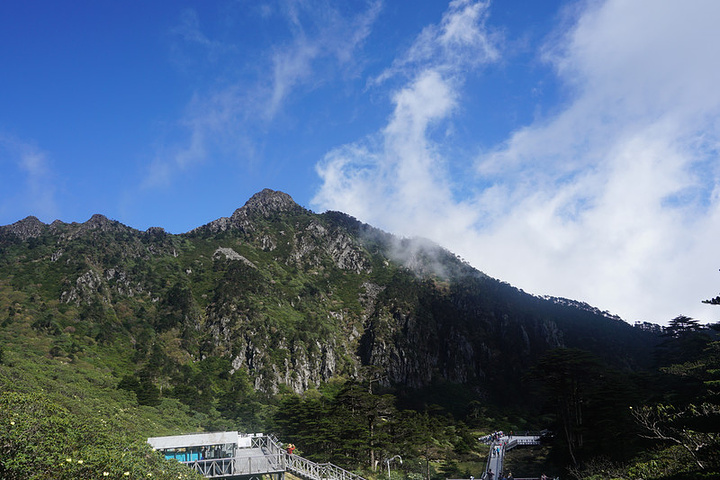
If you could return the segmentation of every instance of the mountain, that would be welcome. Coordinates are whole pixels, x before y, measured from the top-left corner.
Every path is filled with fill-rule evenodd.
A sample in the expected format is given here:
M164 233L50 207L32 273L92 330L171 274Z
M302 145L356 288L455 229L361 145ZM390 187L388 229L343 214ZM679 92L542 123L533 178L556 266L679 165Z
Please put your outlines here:
M532 296L480 272L450 252L426 240L398 238L339 212L314 213L296 204L288 194L265 189L232 214L177 236L156 227L141 232L98 214L84 223L43 223L33 216L0 228L0 321L8 339L34 334L48 357L64 362L79 361L91 351L123 351L123 359L108 368L138 393L140 383L191 403L212 395L212 389L197 382L199 375L243 376L255 390L271 393L287 390L301 392L332 380L359 377L372 370L382 386L422 389L445 384L459 384L480 398L497 395L508 389L522 389L522 376L544 352L560 347L585 349L619 369L635 369L646 365L657 337L590 306L570 300Z

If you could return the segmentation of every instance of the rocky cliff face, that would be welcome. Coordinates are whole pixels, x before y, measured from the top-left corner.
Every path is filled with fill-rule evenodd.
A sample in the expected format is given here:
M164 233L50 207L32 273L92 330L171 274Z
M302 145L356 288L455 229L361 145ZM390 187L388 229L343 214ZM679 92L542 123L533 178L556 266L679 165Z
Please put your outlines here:
M283 386L299 392L340 376L347 378L359 375L364 366L372 365L384 372L380 382L421 388L439 382L461 383L483 394L519 376L543 351L560 346L588 346L600 355L631 366L649 338L623 322L571 304L532 297L475 270L444 249L425 241L400 240L335 211L317 215L299 206L285 193L264 189L232 214L182 235L171 235L156 227L143 233L97 214L83 224L55 222L48 226L33 217L0 228L0 291L8 296L41 295L60 332L72 325L74 335L91 336L97 342L128 341L140 371L160 362L152 374L158 383L172 383L187 364L210 358L227 359L233 372L246 371L257 389L276 393Z

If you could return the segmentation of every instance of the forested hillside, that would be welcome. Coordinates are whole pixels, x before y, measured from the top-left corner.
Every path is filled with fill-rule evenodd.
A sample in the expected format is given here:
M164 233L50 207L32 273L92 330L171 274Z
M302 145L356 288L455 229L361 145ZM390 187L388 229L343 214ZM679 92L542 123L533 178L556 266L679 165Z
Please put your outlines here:
M0 229L0 384L3 388L1 473L7 478L20 478L40 460L48 479L61 463L67 478L89 478L119 455L86 450L92 445L114 445L102 451L142 444L147 435L208 430L272 431L293 442L309 457L361 469L372 477L378 461L401 450L418 462L405 464L405 474L434 477L469 474L481 463L476 436L487 429L553 428L556 432L551 461L565 476L570 465L578 475L592 474L593 458L607 458L628 476L628 465L646 464L647 478L662 478L642 455L655 445L647 424L657 414L673 429L678 422L714 411L696 401L716 402L717 346L714 330L680 322L673 334L662 338L581 303L534 297L477 271L446 250L421 239L400 239L337 212L316 214L301 207L284 193L264 190L231 215L178 236L156 228L141 232L96 214L84 224L56 222L47 225L31 217ZM703 473L718 463L707 448L718 443L710 430L702 447L672 449ZM153 455L131 455L136 464L118 463L114 472L151 468L154 473L172 469ZM38 435L48 428L56 434L40 436L55 445L53 449L25 431L27 427ZM659 403L683 411L694 401L692 414L650 406ZM28 461L38 451L50 453Z

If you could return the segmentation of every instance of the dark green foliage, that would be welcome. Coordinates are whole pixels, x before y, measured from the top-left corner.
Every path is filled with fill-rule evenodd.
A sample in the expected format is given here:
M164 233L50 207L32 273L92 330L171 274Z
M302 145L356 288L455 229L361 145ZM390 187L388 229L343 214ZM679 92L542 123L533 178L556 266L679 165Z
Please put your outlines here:
M406 462L392 467L410 473L414 467L418 473L435 477L448 473L448 466L436 472L427 462L442 457L459 458L458 455L472 456L476 454L476 440L473 433L461 424L454 425L451 417L396 409L396 396L386 393L370 393L368 383L347 382L317 391L309 392L302 396L291 394L285 395L279 405L274 418L275 426L284 438L296 445L303 456L320 461L329 461L346 467L372 469L372 465L383 465L384 460L401 452Z
M135 394L139 405L156 406L160 404L160 391L157 386L155 386L150 378L146 377L141 379L133 375L125 375L118 385L118 388L136 393Z
M700 330L700 325L698 321L689 317L681 315L670 320L665 330L665 335L675 337L682 336L688 333Z
M563 448L555 454L564 451L572 465L577 465L592 457L604 456L619 460L628 459L637 452L637 433L629 408L638 401L639 392L628 375L609 368L591 354L577 349L556 349L544 355L530 373L530 377L537 382L538 392L550 410L556 414L557 421L553 429L556 434L556 442Z
M49 312L45 312L35 321L31 325L33 329L40 331L45 332L52 335L59 335L61 331L60 325L54 320L53 315Z

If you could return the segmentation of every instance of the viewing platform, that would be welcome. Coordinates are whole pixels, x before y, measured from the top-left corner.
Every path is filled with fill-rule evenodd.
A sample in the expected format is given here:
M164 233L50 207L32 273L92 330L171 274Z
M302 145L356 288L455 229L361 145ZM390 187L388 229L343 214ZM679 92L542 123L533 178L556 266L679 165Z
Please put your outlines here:
M295 454L288 453L274 437L260 433L250 434L242 434L238 432L215 432L195 434L149 438L148 443L156 450L161 452L166 458L178 460L199 472L207 478L234 480L261 480L261 476L268 476L274 480L283 480L286 471L306 480L366 480L360 476L329 463L318 464Z

